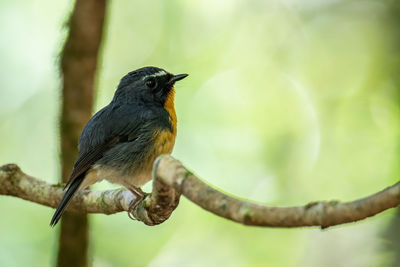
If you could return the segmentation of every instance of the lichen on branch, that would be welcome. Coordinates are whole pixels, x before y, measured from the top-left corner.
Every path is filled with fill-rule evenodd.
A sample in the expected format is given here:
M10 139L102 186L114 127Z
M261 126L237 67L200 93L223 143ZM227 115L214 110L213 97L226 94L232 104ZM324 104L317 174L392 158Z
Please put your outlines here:
M226 195L219 190L207 184L183 166L181 162L168 155L163 155L156 160L153 167L153 191L142 199L131 214L138 220L148 225L157 225L167 220L178 205L180 196L184 196L199 206L217 215L245 225L273 227L294 227L317 226L324 228L336 225L358 221L377 214L383 211L400 205L400 182L368 197L349 202L327 201L314 202L303 206L285 207L276 207L259 204ZM10 164L2 167L0 171L0 194L14 196L55 208L58 204L63 194L62 185L52 185L34 178L24 173L16 165ZM78 212L111 214L123 211L127 211L137 198L129 191L122 189L98 191L86 190L78 193L72 200L68 210Z

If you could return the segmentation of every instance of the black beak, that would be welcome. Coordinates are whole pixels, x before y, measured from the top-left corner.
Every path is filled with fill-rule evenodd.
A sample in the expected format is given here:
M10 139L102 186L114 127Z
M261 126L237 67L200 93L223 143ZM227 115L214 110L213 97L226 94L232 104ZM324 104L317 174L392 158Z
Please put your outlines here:
M177 81L181 80L188 76L188 74L180 74L172 76L168 82L168 84L173 84Z

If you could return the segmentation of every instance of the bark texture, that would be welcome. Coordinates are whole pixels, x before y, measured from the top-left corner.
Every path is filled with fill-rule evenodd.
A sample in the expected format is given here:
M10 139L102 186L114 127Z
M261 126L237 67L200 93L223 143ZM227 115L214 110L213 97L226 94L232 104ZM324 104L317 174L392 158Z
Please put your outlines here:
M61 127L61 151L62 173L62 181L66 182L72 172L73 164L77 155L78 138L84 126L90 118L92 113L94 94L94 84L100 46L102 39L106 5L106 0L76 0L74 8L69 21L69 31L67 39L61 54L61 71L63 81L62 100ZM66 212L61 221L61 228L57 261L57 266L61 267L65 266L88 266L87 260L88 238L88 223L86 214L75 214Z
M181 194L204 209L217 215L245 225L275 227L294 227L317 226L324 228L336 225L358 221L377 214L383 211L400 205L400 182L370 196L349 202L329 201L314 202L303 206L289 207L274 207L243 200L223 193L203 181L183 166L181 162L170 156L161 156L155 162L153 169L153 192L143 198L131 213L138 220L148 225L157 225L167 220L178 205ZM60 185L51 185L26 175L16 165L10 164L2 167L0 171L0 195L11 195L55 208L63 193ZM128 190L119 189L104 191L91 191L87 190L79 193L72 200L68 210L87 213L101 213L110 214L122 211L129 211L130 207L136 199Z

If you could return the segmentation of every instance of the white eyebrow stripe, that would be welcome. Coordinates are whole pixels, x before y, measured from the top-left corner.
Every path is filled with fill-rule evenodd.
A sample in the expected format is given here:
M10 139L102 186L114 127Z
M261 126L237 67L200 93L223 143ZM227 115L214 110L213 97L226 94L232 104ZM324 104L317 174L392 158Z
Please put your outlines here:
M162 70L158 72L152 75L152 76L156 77L159 76L163 76L167 74L167 72Z
M150 75L145 75L147 76L143 77L143 81L144 80L149 77L157 77L167 75L167 72L163 70L160 70L160 71Z

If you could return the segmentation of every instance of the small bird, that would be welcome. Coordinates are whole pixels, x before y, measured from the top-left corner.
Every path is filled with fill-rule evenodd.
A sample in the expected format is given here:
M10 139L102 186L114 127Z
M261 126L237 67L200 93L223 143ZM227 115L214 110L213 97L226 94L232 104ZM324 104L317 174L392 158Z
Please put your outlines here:
M154 67L144 67L129 73L122 78L111 102L92 117L84 128L79 139L79 152L71 175L65 187L67 189L49 224L54 227L61 217L69 202L76 192L104 179L123 186L133 192L139 200L144 194L140 187L151 179L152 164L158 155L171 153L173 149L177 132L177 119L174 106L174 83L185 78L188 74L174 75L162 69Z

